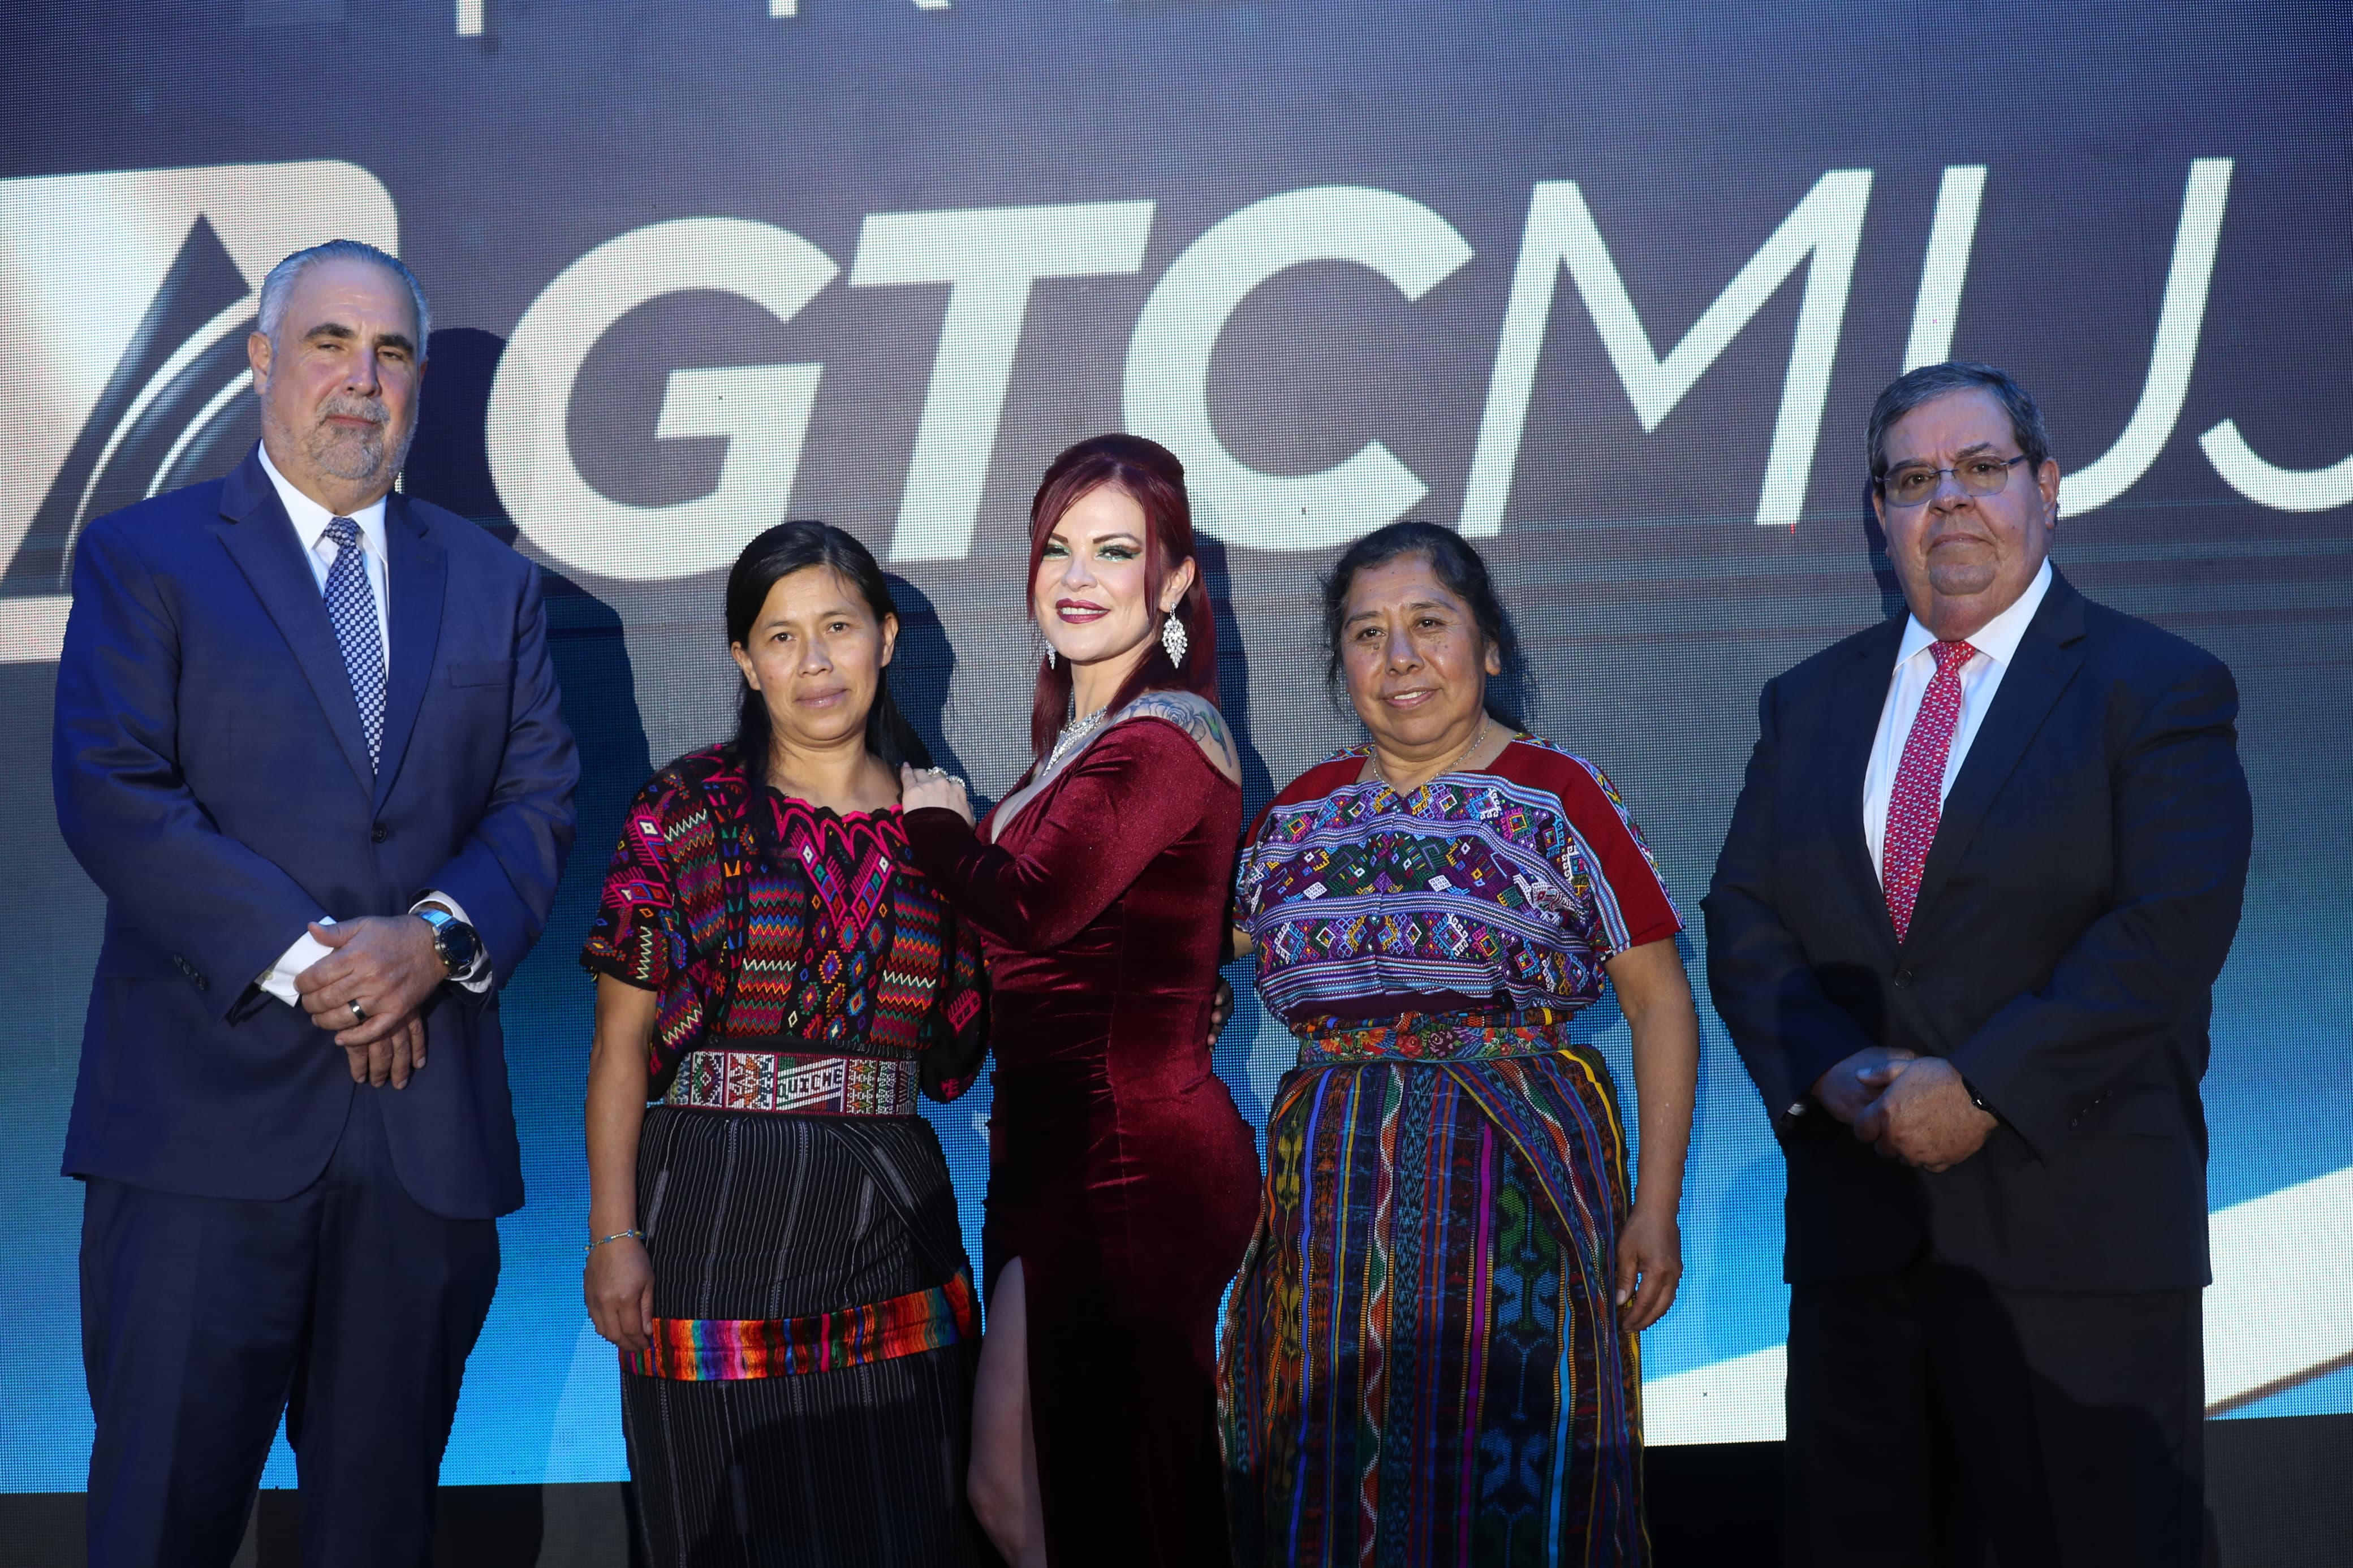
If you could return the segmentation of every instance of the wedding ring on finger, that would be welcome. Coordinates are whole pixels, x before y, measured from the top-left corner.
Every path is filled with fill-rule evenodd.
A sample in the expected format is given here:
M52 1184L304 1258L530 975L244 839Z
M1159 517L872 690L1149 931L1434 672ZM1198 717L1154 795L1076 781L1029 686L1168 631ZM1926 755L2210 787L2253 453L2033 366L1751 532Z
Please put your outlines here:
M347 1005L355 1023L364 1023L369 1016L357 999L353 999Z

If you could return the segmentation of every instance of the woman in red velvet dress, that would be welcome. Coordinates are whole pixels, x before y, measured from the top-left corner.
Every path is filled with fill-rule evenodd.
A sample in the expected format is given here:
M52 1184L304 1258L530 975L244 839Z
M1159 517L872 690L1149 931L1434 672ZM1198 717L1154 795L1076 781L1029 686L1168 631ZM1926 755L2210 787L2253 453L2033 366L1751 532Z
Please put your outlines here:
M909 770L903 786L910 848L927 879L983 936L992 984L995 1109L984 1247L989 1315L976 1395L969 1496L985 1529L1015 1568L1216 1564L1229 1560L1215 1425L1214 1338L1217 1305L1250 1240L1257 1205L1255 1141L1209 1064L1210 1016L1241 808L1236 751L1215 705L1214 630L1195 562L1181 465L1144 438L1108 435L1078 444L1051 465L1032 504L1030 609L1049 645L1031 717L1035 765L976 831L960 781Z

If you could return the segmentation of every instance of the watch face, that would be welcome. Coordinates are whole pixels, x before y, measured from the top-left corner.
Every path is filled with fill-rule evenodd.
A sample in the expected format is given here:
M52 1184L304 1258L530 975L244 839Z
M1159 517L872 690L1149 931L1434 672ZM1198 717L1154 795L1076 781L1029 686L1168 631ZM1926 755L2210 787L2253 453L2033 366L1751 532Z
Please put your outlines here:
M453 921L446 921L437 928L436 945L447 968L453 975L462 973L471 968L479 957L481 950L478 934L470 925Z

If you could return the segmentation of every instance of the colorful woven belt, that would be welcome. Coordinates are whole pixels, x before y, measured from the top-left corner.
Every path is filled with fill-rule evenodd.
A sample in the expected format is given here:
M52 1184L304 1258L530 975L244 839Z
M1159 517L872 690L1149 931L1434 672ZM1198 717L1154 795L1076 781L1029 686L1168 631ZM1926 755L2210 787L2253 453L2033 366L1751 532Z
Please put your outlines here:
M1570 1012L1552 1009L1402 1015L1391 1019L1375 1021L1319 1018L1293 1026L1300 1041L1298 1065L1303 1068L1373 1060L1458 1061L1546 1055L1579 1048L1565 1036Z
M917 1113L918 1079L916 1063L864 1057L739 1050L697 1050L684 1057L663 1102L673 1106L812 1115L862 1116L910 1116Z
M969 1270L961 1268L944 1285L842 1310L777 1320L655 1320L649 1350L620 1352L623 1370L641 1375L689 1381L717 1381L803 1374L863 1365L955 1344L976 1335L980 1329Z

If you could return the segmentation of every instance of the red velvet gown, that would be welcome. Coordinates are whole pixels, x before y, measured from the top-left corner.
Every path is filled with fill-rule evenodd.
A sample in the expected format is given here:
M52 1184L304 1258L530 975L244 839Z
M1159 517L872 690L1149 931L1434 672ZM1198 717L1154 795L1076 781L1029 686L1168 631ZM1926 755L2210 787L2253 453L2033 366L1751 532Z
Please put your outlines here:
M928 879L983 935L990 972L995 1101L983 1251L990 1289L1006 1261L1024 1262L1032 1415L1050 1563L1057 1568L1155 1564L1197 1568L1229 1561L1215 1427L1214 1321L1222 1291L1241 1260L1256 1219L1255 1140L1211 1067L1207 1035L1240 817L1240 792L1176 725L1140 716L1112 725L1009 821L996 845L945 809L907 814L910 847Z

